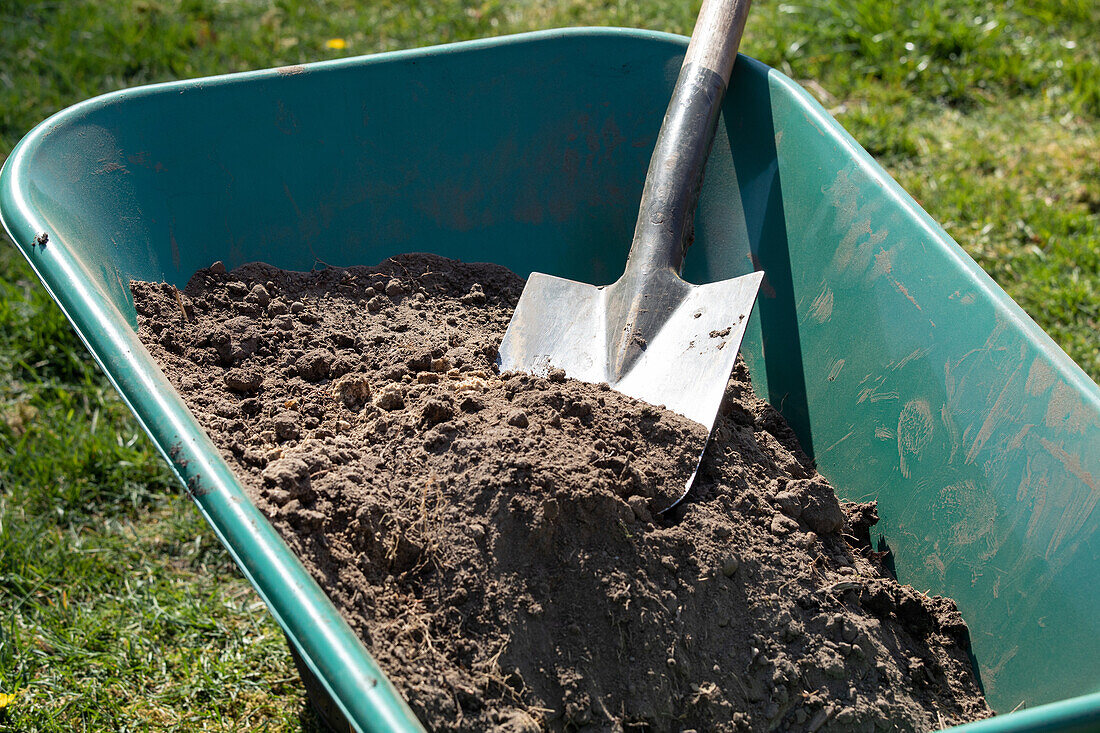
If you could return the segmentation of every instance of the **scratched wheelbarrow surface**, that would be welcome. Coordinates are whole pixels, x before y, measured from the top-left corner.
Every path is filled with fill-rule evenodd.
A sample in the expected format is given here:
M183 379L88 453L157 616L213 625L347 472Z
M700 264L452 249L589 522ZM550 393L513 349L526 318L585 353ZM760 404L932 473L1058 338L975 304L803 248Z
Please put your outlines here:
M196 269L222 259L231 268L256 259L289 269L373 263L400 252L424 251L597 283L613 282L627 253L647 164L688 39L638 30L572 29L152 86L107 95L70 108L41 124L14 149L0 177L4 225L290 638L317 684L353 726L366 730L416 729L416 723L354 635L262 517L135 335L136 318L128 287L130 278L184 284ZM968 622L989 703L1001 711L1053 703L970 726L975 730L1086 730L1100 719L1100 390L806 92L775 70L743 56L736 65L708 167L685 278L700 284L762 269L766 276L743 348L757 391L783 412L826 477L849 499L879 500L880 534L894 552L900 581L955 598Z

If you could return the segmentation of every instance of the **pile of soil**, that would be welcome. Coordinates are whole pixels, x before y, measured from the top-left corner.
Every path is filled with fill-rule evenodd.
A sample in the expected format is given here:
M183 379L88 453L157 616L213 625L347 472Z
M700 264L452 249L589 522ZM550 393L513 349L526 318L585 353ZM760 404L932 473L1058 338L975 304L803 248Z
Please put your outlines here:
M952 600L924 595L891 579L867 540L875 506L841 504L776 411L753 395L744 364L738 364L689 500L662 516L652 511L680 492L706 440L703 428L670 412L552 371L547 378L494 372L495 353L524 281L499 265L465 264L430 255L406 255L369 267L295 273L256 263L228 273L220 263L196 273L182 293L168 284L132 283L142 339L224 455L250 495L332 599L427 727L434 730L928 730L990 715L969 659L969 632Z

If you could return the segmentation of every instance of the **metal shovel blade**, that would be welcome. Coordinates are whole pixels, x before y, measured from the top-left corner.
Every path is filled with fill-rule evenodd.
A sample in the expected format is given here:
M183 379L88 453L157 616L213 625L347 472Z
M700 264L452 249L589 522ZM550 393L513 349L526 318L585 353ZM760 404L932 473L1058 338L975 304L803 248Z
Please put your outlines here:
M537 273L530 276L499 349L499 369L545 375L553 368L563 369L569 378L608 385L619 392L682 415L703 425L709 438L764 273L757 273L704 285L690 285L679 277L687 250L693 240L693 221L704 170L749 7L749 0L704 0L650 160L633 238L622 277L610 286L600 287ZM665 511L683 499L695 479L694 471L677 501L657 511Z
M605 382L617 391L655 405L660 405L703 425L710 434L764 273L757 272L729 280L693 286L669 272L656 287L642 289L661 292L660 303L640 300L637 284L624 277L611 286L600 287L534 272L528 280L499 349L499 364L501 371L520 371L544 376L553 368L563 369L568 377L592 383Z

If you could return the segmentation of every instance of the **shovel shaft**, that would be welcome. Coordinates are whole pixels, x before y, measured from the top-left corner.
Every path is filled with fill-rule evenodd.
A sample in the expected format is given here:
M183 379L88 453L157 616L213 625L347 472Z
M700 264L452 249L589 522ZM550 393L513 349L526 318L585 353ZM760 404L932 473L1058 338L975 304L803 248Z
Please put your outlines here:
M749 10L751 0L704 0L683 63L685 67L691 64L696 64L717 74L722 78L724 84L728 84Z
M649 166L643 191L635 233L626 267L626 276L646 281L655 271L668 268L679 275L687 249L693 241L693 221L704 169L716 128L722 98L726 90L750 5L750 0L704 0Z

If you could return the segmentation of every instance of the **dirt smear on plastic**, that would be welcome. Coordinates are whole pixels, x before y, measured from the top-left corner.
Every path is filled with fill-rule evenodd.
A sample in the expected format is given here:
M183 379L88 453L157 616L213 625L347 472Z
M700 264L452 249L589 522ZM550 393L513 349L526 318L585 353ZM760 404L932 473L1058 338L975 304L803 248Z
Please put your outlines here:
M665 516L653 516L689 477L706 436L700 426L666 411L554 372L545 378L495 373L492 361L524 281L499 265L465 264L430 255L404 255L377 266L294 273L255 263L228 273L220 265L198 272L182 293L167 284L132 283L142 339L239 477L246 490L335 603L427 727L434 730L927 730L989 716L968 657L969 633L953 602L896 584L868 544L867 529L876 520L874 504L842 506L776 411L753 395L745 368L738 363L690 499Z

